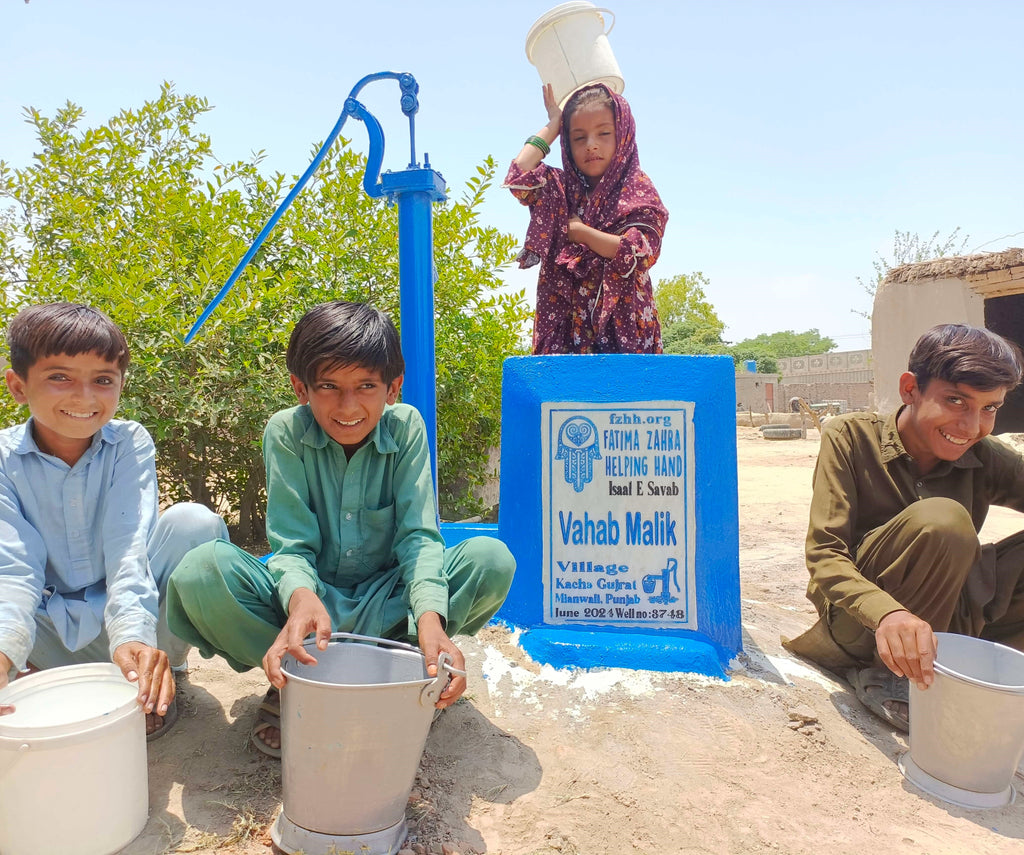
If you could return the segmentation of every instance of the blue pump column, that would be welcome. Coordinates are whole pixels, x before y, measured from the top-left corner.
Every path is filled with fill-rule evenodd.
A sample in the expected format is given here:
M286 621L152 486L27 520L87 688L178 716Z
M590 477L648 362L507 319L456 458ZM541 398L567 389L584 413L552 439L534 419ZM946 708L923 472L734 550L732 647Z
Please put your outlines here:
M418 409L425 421L430 449L435 496L437 495L436 386L434 307L435 270L433 260L432 203L445 200L445 183L441 175L429 167L429 160L425 157L425 168L412 168L396 173L384 173L381 177L381 185L387 196L398 208L400 293L401 337L403 353L407 368L402 396L404 401Z
M414 118L418 110L418 84L410 73L380 72L364 77L354 86L334 127L309 166L262 229L225 284L202 312L185 337L186 344L192 340L229 291L278 221L315 172L338 136L347 118L351 116L364 123L370 143L363 183L364 191L372 198L385 197L399 208L399 253L401 330L403 353L407 368L402 399L419 410L427 427L435 498L437 494L436 409L436 386L433 287L435 278L433 256L431 203L445 200L445 184L441 175L430 168L429 159L425 154L422 169L416 159ZM367 84L382 80L398 81L401 91L401 110L409 118L410 160L406 171L381 173L385 146L383 130L379 122L356 97Z

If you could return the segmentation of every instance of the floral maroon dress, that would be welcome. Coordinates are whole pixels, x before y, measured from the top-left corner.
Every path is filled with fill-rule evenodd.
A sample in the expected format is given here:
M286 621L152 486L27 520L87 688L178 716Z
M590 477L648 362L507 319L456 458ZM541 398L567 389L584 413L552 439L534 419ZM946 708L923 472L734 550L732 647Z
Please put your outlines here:
M531 211L531 221L519 262L524 269L540 263L533 340L534 354L595 353L662 353L662 339L649 270L658 258L668 213L648 176L640 169L632 114L626 100L603 86L614 101L617 147L611 164L592 191L573 163L568 144L568 120L563 116L561 139L563 170L542 164L526 173L513 162L504 185ZM584 245L567 241L568 219L573 214L589 226L622 237L616 256L607 260Z

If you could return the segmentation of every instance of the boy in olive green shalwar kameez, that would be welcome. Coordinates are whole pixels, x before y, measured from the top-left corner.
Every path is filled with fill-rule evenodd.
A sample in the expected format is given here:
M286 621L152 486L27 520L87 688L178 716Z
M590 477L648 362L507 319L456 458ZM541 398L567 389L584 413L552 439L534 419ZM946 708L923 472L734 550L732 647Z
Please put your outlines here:
M982 547L978 535L991 504L1024 511L1024 459L1016 450L990 437L998 407L1021 380L1022 362L1018 347L984 329L946 324L927 331L916 344L899 385L904 406L887 417L858 412L830 420L825 426L815 472L805 558L811 575L807 594L820 613L818 624L784 646L831 669L846 671L862 703L899 729L908 729L908 677L924 689L933 682L937 630L981 637L1024 650L1024 533Z

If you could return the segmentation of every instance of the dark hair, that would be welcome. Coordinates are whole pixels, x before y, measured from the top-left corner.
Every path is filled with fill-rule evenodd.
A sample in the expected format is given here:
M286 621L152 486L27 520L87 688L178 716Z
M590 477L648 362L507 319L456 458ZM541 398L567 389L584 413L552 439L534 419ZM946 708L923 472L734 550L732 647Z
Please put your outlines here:
M367 304L342 301L334 301L313 306L296 324L291 334L286 356L286 364L289 371L307 385L313 384L319 371L355 364L378 372L387 385L404 373L405 367L398 332L387 314Z
M116 362L122 374L126 371L130 358L127 342L121 329L104 313L87 305L67 303L52 303L31 306L21 310L9 324L7 334L11 367L20 377L25 378L29 369L40 359L57 354L75 355L94 352L109 362Z
M565 128L568 129L570 119L579 110L594 106L607 107L615 116L615 104L607 89L602 85L595 85L578 90L568 100L563 111Z
M918 386L924 391L931 380L936 378L953 384L963 384L985 391L1003 387L1010 391L1021 383L1024 358L1019 347L1014 343L987 329L960 324L946 324L932 327L919 338L909 356L908 370L915 375Z

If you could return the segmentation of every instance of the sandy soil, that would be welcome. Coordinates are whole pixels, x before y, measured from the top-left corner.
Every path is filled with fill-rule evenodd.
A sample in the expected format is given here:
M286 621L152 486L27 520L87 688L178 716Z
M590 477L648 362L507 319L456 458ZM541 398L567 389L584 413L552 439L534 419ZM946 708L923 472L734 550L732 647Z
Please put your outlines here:
M607 853L868 853L1007 853L1024 851L1024 798L1001 810L967 811L925 796L903 780L896 762L907 741L861 708L846 683L783 652L778 639L809 626L814 612L804 598L803 539L817 439L766 442L754 428L738 429L740 533L744 654L733 663L728 682L691 675L616 670L558 671L532 663L505 628L490 627L474 639L460 639L470 663L469 696L434 722L408 812L412 852L513 855L603 855ZM280 804L280 765L247 747L247 731L266 685L260 671L238 676L221 663L193 656L180 723L167 737L150 745L151 820L127 853L268 853L268 828ZM993 540L1024 526L1019 515L998 510L984 531ZM1024 792L1024 778L1018 771L1016 787Z

